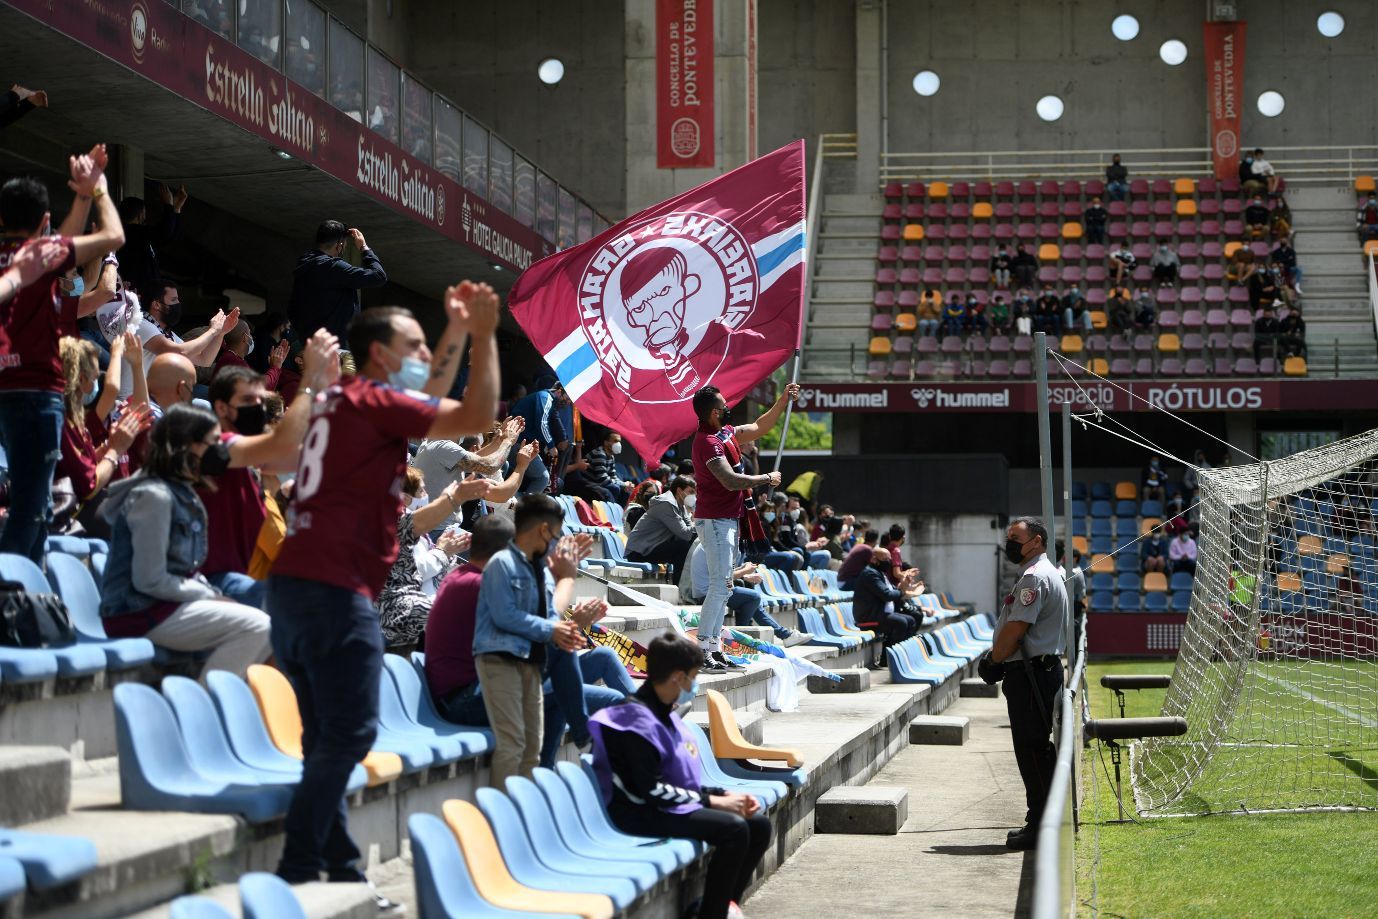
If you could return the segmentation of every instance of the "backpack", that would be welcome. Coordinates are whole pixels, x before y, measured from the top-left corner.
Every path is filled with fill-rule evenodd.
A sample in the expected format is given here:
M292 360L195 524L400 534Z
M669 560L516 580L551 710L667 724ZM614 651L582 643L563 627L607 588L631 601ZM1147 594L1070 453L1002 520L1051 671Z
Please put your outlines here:
M20 582L0 579L0 646L36 648L70 644L76 637L66 606L55 594L26 592Z

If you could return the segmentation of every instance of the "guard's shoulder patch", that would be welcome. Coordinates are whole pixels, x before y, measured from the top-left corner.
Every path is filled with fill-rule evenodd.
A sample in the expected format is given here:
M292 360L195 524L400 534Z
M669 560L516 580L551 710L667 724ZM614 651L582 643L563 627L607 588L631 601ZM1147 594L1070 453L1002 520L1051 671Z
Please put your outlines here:
M1037 592L1036 588L1030 587L1022 587L1019 591L1019 603L1023 606L1032 606L1037 598Z

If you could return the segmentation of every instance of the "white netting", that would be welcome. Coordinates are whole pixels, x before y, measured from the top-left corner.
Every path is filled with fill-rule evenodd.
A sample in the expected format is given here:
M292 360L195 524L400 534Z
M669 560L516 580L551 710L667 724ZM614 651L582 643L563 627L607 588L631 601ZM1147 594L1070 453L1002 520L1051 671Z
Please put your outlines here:
M1201 471L1199 555L1189 614L1163 715L1185 717L1190 731L1183 737L1146 740L1135 746L1131 762L1139 810L1151 814L1378 806L1378 503L1378 430L1271 462Z

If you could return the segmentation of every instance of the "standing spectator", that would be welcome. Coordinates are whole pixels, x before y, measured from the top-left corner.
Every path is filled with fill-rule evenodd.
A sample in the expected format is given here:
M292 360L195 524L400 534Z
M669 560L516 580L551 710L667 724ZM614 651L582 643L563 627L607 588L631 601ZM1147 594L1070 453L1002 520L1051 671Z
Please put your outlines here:
M778 640L786 647L807 643L814 637L809 633L788 629L775 620L764 608L764 596L760 588L763 578L756 564L742 560L739 550L735 550L733 558L734 566L732 573L733 585L727 604L738 627L757 625L770 628ZM692 604L702 604L709 587L706 556L701 543L695 541L686 563L689 570L688 578L681 583L681 596Z
M673 581L676 585L681 583L687 555L695 537L694 513L697 497L696 482L691 478L677 475L672 481L668 493L651 498L645 513L637 523L626 543L626 557L630 562L665 563L674 566Z
M709 586L701 612L698 641L703 658L702 670L709 673L722 673L734 667L721 652L720 631L726 615L726 604L731 592L733 552L738 540L740 521L747 509L745 492L759 485L777 488L782 480L778 471L751 477L741 474L739 442L755 441L774 427L789 401L797 399L801 387L791 382L785 388L773 406L754 423L732 426L727 402L717 387L705 386L695 394L692 405L700 423L692 447L694 477L701 500L696 502L694 513L696 531L705 551L709 577Z
M1036 308L1033 325L1035 330L1055 335L1060 336L1063 328L1062 318L1063 314L1062 302L1051 285L1044 285L1042 294L1036 303Z
M1011 268L1015 281L1020 288L1032 288L1036 280L1038 265L1037 258L1020 243L1011 261Z
M917 630L917 622L911 617L902 615L897 611L903 604L910 577L906 574L899 586L892 586L887 577L893 566L890 553L878 547L871 551L871 563L858 574L854 582L853 613L858 626L878 633L883 640L883 647L890 647L912 636ZM885 666L882 648L877 648L877 658L867 662L868 669L881 669Z
M1361 245L1370 240L1378 238L1378 195L1373 192L1369 192L1365 200L1358 209L1356 216L1356 231Z
M1153 271L1153 280L1161 286L1170 286L1175 285L1181 265L1180 258L1177 252L1170 247L1167 242L1162 241L1158 245L1150 263Z
M1110 269L1112 274L1111 281L1114 285L1119 286L1126 283L1127 276L1131 276L1137 261L1128 242L1122 242L1108 256Z
M1302 316L1300 303L1294 303L1287 315L1279 321L1277 343L1283 357L1299 356L1307 358L1307 348L1305 340L1305 322Z
M599 500L624 507L634 483L622 480L617 473L616 457L620 456L623 446L622 435L606 428L602 442L585 457L586 468L570 473L566 480L566 491L590 501Z
M928 288L921 295L917 308L917 328L919 335L931 337L936 336L939 328L942 310L942 301L940 293L936 289Z
M479 475L494 479L502 469L512 448L524 430L525 422L521 417L509 417L489 432L491 438L481 445L476 436L470 435L458 442L444 439L428 439L421 444L414 457L414 464L423 477L425 490L428 494L441 495L452 484L462 481L469 475ZM447 526L461 520L456 511L447 516L440 526Z
M1106 192L1111 201L1124 201L1129 190L1128 179L1128 170L1121 162L1120 154L1113 154L1112 162L1106 169Z
M1259 360L1266 354L1270 357L1274 354L1280 331L1280 327L1272 304L1263 304L1262 315L1254 321L1254 339L1253 350L1255 362Z
M1189 528L1181 528L1169 544L1168 556L1172 573L1182 571L1195 576L1198 548Z
M101 614L106 632L112 637L145 637L158 646L179 651L210 652L204 671L223 669L243 676L249 665L265 661L270 653L270 621L262 611L238 604L218 592L199 571L208 550L206 514L194 486L228 468L228 451L220 439L215 415L191 406L173 406L153 428L149 456L141 474L113 485L102 511L113 532L101 590Z
M1167 473L1162 469L1160 457L1153 456L1150 460L1143 478L1143 500L1157 500L1161 502L1165 500L1166 487L1168 482Z
M992 331L996 334L1006 334L1011 328L1012 318L1010 306L1002 295L996 294L987 313L987 317Z
M1255 197L1245 210L1244 215L1247 236L1252 239L1266 239L1269 231L1270 213L1261 195Z
M1152 297L1146 289L1140 288L1135 299L1134 323L1140 330L1145 331L1152 329L1156 322L1156 305Z
M45 90L34 91L14 83L8 92L0 96L0 127L5 127L13 123L36 108L48 108L48 97Z
M50 226L48 189L35 178L12 178L0 186L0 260L6 299L0 310L0 398L0 445L7 454L9 465L9 510L0 539L0 552L23 555L41 565L51 512L51 481L61 450L64 382L58 341L62 335L75 335L79 308L77 298L65 297L54 302L53 287L59 276L117 249L124 241L122 226L107 193L104 146L99 144L87 155L70 158L71 185L77 197L58 232L57 243L65 250L59 263L52 266L50 245L26 255L22 251L33 241L47 235ZM96 209L98 229L92 234L81 234L93 203ZM11 263L34 280L16 291ZM48 254L36 266L31 258L44 252Z
M565 430L562 418L562 409L570 403L561 383L551 375L537 381L536 390L513 402L509 408L509 414L523 419L526 434L537 442L540 453L528 467L526 477L521 488L522 493L541 493L551 487L554 474L559 468L559 461L569 447L569 433Z
M157 248L171 242L176 236L181 212L189 197L186 187L181 185L175 194L165 185L159 184L159 194L162 205L161 217L156 227L148 224L147 206L141 197L126 197L120 203L118 211L125 230L126 242L116 253L122 279L131 289L142 292L153 288L163 279L158 259Z
M295 334L301 340L306 340L318 329L325 328L343 342L347 340L349 323L360 311L360 289L384 287L388 281L386 272L360 230L351 228L336 220L326 220L317 229L314 248L300 256L293 272L293 284L287 311ZM361 265L356 267L343 258L349 240L359 250Z
M1070 334L1080 329L1088 333L1092 330L1092 318L1086 302L1079 289L1078 285L1073 284L1062 300L1063 312L1063 329Z
M1142 573L1157 572L1168 573L1168 545L1161 528L1155 528L1149 536L1144 539L1140 553Z
M246 358L251 367L261 373L266 373L269 368L269 358L274 349L282 342L287 342L288 351L284 356L289 353L293 334L290 322L284 314L275 312L261 315L253 333L254 345L249 349Z
M991 257L989 266L993 282L997 288L1008 289L1011 281L1012 260L1005 245L1001 243L995 254Z
M960 336L966 323L967 307L960 294L954 291L950 295L944 311L944 335L949 336Z
M1297 261L1296 251L1293 247L1289 238L1281 238L1272 250L1270 256L1271 261L1280 264L1286 273L1286 279L1297 294L1302 294L1301 284L1303 272Z
M489 287L465 282L446 291L444 311L447 321L433 366L422 329L409 311L393 307L367 310L351 321L350 345L360 370L314 398L305 380L296 397L312 399L312 418L297 475L287 535L270 578L267 597L275 659L295 688L303 724L304 769L286 818L286 839L277 872L288 883L316 880L324 870L332 880L367 880L356 864L361 854L347 831L343 798L350 773L375 740L383 647L373 598L382 587L397 555L395 520L400 509L400 480L406 468L408 438L456 436L489 428L499 392L495 336L499 301ZM470 340L471 370L463 404L441 397L452 387L464 339Z
M1083 219L1086 243L1091 244L1104 244L1106 227L1108 222L1109 215L1099 196L1093 196L1090 205L1084 210Z

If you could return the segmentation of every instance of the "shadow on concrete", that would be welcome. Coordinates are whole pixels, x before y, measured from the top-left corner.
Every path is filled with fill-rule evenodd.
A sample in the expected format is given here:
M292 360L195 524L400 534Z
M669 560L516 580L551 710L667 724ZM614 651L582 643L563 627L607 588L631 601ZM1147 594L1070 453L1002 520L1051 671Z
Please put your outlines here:
M986 856L1004 854L1015 854L1003 844L976 844L974 845L936 845L931 847L927 850L936 854L962 856Z
M1024 857L1019 882L1018 894L1013 914L1015 918L1031 916L1035 879L1036 850L1030 850L1023 853Z

